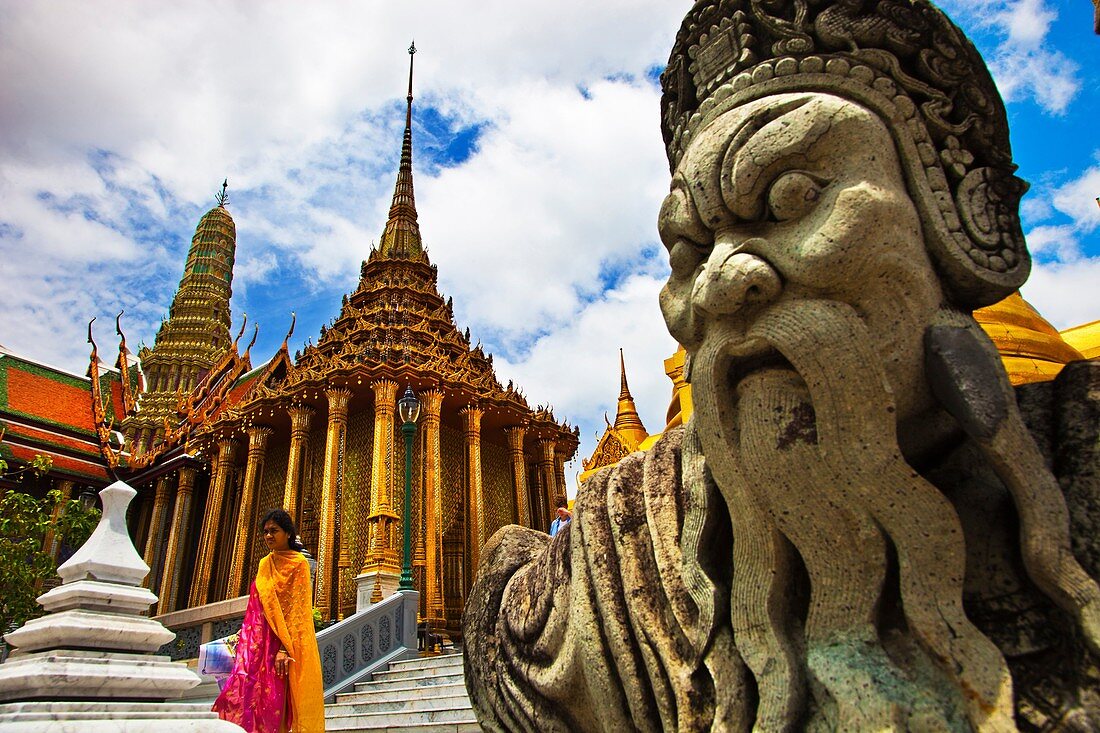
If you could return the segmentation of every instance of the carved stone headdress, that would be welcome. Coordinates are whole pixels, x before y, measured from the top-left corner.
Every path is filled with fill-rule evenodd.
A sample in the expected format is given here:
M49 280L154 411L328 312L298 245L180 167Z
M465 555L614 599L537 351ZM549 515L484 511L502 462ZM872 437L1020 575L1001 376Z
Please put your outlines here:
M908 186L921 215L927 244L953 303L971 309L998 301L1020 287L1031 270L1019 219L1018 204L1028 185L1014 174L1004 105L980 55L963 33L928 0L698 0L683 22L662 80L662 126L671 168L675 169L689 142L707 123L731 108L768 95L797 91L815 91L843 96L874 111L886 122L897 145Z

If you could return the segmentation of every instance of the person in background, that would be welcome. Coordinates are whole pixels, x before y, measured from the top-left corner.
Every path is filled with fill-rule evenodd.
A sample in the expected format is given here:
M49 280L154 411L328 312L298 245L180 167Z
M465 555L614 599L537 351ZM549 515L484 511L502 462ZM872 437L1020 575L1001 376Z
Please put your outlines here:
M264 541L271 552L260 561L256 577L252 584L231 674L213 709L223 719L235 723L251 733L278 733L285 731L308 733L324 730L323 690L320 663L312 616L312 590L309 565L292 519L284 509L268 511L260 523Z
M570 522L572 517L571 512L567 509L567 504L565 500L559 500L556 511L556 518L551 522L549 533L552 538Z

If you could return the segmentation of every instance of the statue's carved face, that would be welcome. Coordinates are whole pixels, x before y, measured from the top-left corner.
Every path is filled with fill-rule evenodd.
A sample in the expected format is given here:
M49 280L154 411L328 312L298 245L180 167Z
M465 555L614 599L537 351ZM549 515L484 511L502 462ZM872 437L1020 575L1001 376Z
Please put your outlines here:
M919 218L906 188L891 136L880 118L854 103L825 93L777 94L724 112L693 139L676 171L659 219L660 235L670 254L671 276L661 294L661 306L671 334L693 355L709 340L720 338L747 369L783 360L752 334L753 323L768 309L799 299L839 301L852 306L866 325L887 373L901 418L927 406L929 398L921 376L922 333L944 297L925 250Z
M739 652L757 678L760 728L789 727L796 718L802 666L841 702L842 729L884 729L898 724L890 686L845 687L870 668L891 670L878 627L891 557L897 553L907 623L962 694L943 701L940 710L911 711L921 719L904 729L948 729L964 708L979 729L1011 728L1011 684L1000 652L967 621L960 605L964 558L961 527L952 505L903 458L936 407L924 370L924 336L944 313L943 293L925 248L919 216L907 188L889 130L877 115L844 98L820 93L793 93L763 98L720 114L693 137L676 172L658 224L673 270L660 299L669 330L687 349L695 412L692 425L711 475L726 501L733 538L729 563L733 573L730 616ZM796 552L811 586L805 618L783 606L803 577L792 571L787 551ZM794 624L800 625L806 656L799 660L783 637Z

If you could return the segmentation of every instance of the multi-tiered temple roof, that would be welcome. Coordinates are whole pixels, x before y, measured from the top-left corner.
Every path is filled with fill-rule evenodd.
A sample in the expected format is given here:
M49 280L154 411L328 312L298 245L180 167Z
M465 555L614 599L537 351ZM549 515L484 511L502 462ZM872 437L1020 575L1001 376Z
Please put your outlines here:
M498 382L490 356L455 324L451 301L438 292L436 267L430 262L418 225L412 173L412 59L411 55L406 120L394 196L380 242L363 262L357 287L343 298L338 314L303 351L291 358L286 340L271 361L252 370L249 344L243 354L229 335L229 302L235 232L224 198L199 222L178 294L152 348L141 352L147 388L125 426L132 454L104 449L139 489L132 529L145 553L163 612L240 597L263 550L254 530L260 514L270 507L284 506L298 523L301 537L317 558L316 604L326 618L344 616L394 590L403 557L397 532L408 522L415 538L412 560L424 618L457 634L463 605L487 537L507 523L547 529L557 501L565 497L564 463L577 451L578 430L558 421L548 407L531 408L518 388ZM395 404L399 391L410 388L419 394L424 407L412 451L411 516L403 510L405 444L398 437ZM109 418L104 412L99 431L106 437Z

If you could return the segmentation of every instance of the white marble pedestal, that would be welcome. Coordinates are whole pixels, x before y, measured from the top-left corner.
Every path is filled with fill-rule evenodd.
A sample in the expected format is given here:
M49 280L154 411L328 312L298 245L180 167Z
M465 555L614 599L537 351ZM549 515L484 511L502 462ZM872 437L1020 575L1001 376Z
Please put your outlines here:
M371 598L376 585L381 586L381 598L385 598L397 591L400 578L399 574L385 571L373 570L357 575L355 579L357 589L356 602L356 613L360 612L371 605Z
M121 702L64 702L33 701L0 704L0 732L53 733L164 733L168 731L183 733L240 733L240 726L218 719L206 705L175 703Z

